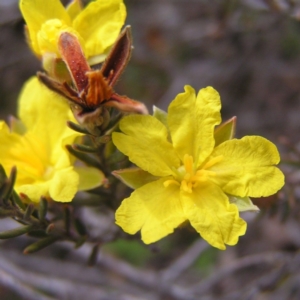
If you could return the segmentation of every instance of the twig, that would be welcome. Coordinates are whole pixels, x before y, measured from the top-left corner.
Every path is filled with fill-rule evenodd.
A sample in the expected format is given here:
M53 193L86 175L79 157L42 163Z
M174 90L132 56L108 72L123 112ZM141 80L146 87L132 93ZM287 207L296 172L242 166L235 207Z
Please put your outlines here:
M8 288L13 291L20 296L25 299L36 300L55 300L55 298L49 297L43 295L39 292L28 286L20 281L16 279L16 277L12 275L5 271L0 267L0 279L1 285L2 285Z
M105 268L115 273L120 275L138 286L146 288L152 291L157 294L168 295L174 299L183 300L188 300L189 291L186 289L176 284L161 285L160 279L157 273L148 270L146 271L142 271L117 258L102 252L100 255L98 262L95 267ZM76 251L76 254L85 259L87 258L91 250L91 245L86 244Z
M89 299L102 299L110 295L110 292L106 292L99 288L99 287L77 281L71 280L67 280L64 278L56 276L50 276L45 274L32 272L28 270L24 270L16 266L12 263L4 259L0 258L0 268L10 277L23 282L18 285L12 282L10 286L11 289L18 292L23 295L23 290L26 286L22 283L33 286L41 290L54 296L56 298L50 298L46 297L45 300L52 299L83 299L85 295L89 295ZM44 299L40 293L36 293L36 298L30 297L28 299L35 299L39 300Z
M241 269L248 267L258 265L274 263L278 264L279 263L286 262L291 259L291 255L281 252L269 252L271 253L254 254L256 255L247 256L237 260L229 266L218 270L218 272L215 272L211 277L197 285L193 289L191 286L190 290L193 294L197 294L202 295L214 286L218 282L222 279L227 277L231 274Z
M161 280L165 282L168 282L173 281L177 278L192 265L195 261L201 254L202 252L206 250L209 246L204 240L199 239L190 247L178 258L167 268L161 271Z

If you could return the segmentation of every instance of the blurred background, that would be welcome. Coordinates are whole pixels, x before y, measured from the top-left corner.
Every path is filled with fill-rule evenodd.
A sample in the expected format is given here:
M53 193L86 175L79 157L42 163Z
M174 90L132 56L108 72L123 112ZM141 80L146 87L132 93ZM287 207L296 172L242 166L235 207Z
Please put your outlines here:
M226 251L219 251L210 247L192 231L182 229L153 246L148 247L137 241L120 241L102 246L96 267L88 268L86 262L90 249L88 244L77 250L64 243L54 245L31 256L24 256L21 251L28 243L27 237L0 242L0 299L124 299L279 299L300 299L300 258L298 252L300 246L299 173L297 166L300 160L298 147L300 124L300 0L124 0L128 14L126 24L132 26L134 49L131 60L116 88L117 92L146 103L149 109L154 105L165 109L178 93L182 92L185 84L192 85L196 90L211 85L221 94L223 120L237 115L237 138L246 135L262 135L278 145L285 163L282 167L287 173L287 185L278 195L267 199L258 199L254 202L262 208L261 214L249 213L242 215L249 223L247 232L236 247L228 247ZM23 32L24 23L19 12L17 0L0 0L0 118L6 120L9 113L15 115L18 95L25 80L40 70L40 64L27 47ZM113 223L102 222L89 210L88 217L93 229L104 225L114 227ZM0 222L0 231L10 227L9 221L5 219Z

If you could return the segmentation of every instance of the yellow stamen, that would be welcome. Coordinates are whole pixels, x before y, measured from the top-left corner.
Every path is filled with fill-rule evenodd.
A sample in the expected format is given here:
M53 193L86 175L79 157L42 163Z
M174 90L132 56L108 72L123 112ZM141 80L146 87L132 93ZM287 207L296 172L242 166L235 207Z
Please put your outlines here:
M191 155L185 154L183 162L184 162L184 166L187 173L192 174L193 172L193 157Z
M208 176L216 176L216 172L210 171L211 170L207 170L201 169L203 170L198 170L196 173L195 177L196 177L199 178L197 177Z
M211 167L219 162L223 160L223 155L218 155L220 156L217 156L207 162L202 168L203 169L207 169Z
M166 180L164 183L164 186L167 187L171 184L175 184L179 186L181 190L188 193L192 193L193 188L197 187L201 183L208 181L210 177L216 176L216 172L206 169L211 167L219 162L223 159L222 155L217 156L210 160L199 170L194 170L194 163L192 155L184 154L183 165L178 170L178 177L175 179Z
M167 180L163 183L165 187L167 187L172 184L174 184L180 186L179 182L175 180L170 179L172 180Z
M186 191L184 192L192 193L192 186L191 182L186 182L188 181L184 180L181 182L181 190Z

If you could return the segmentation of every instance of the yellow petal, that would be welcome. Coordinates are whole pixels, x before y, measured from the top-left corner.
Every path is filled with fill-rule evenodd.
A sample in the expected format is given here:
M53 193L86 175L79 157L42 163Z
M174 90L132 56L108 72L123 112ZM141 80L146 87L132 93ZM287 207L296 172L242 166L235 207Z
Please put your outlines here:
M126 8L122 0L113 0L107 1L97 0L99 1L90 2L88 6L77 15L73 22L73 27L85 41L85 48L87 57L95 56L102 53L115 42L120 32L120 30L124 23L126 16Z
M84 52L84 45L81 38L75 30L60 19L52 19L47 21L42 24L41 28L37 34L37 40L39 51L43 56L43 59L45 54L48 55L49 53L58 57L60 56L60 53L58 47L59 38L62 32L68 32L73 35L77 37L77 38L81 43Z
M154 176L147 172L139 168L133 167L134 168L130 168L113 171L112 174L119 179L125 184L131 188L136 189L146 184L159 179L159 178Z
M105 177L103 173L99 170L95 168L83 166L79 166L81 167L74 167L75 172L79 175L79 183L78 190L89 190L97 187L101 185L102 185L103 181Z
M45 164L47 161L47 155L48 153L43 144L39 141L38 137L34 136L30 132L23 135L19 135L13 132L10 132L8 127L3 121L0 124L0 162L3 166L6 172L9 173L12 167L15 166L17 167L18 173L16 184L18 186L34 182L38 180L42 177L46 169Z
M25 84L21 92L19 99L18 115L26 127L41 140L45 147L51 151L56 147L61 147L61 141L64 137L71 136L75 139L75 137L80 135L67 127L66 122L69 120L74 121L74 118L71 113L69 106L64 98L55 93L52 92L38 81L37 77L31 77Z
M69 166L70 165L74 164L75 160L76 160L75 157L71 156L71 155L67 149L66 146L74 143L81 143L82 139L78 137L78 133L74 131L73 130L73 134L71 133L60 138L57 142L52 149L51 154L51 163L53 166L54 164L57 169L61 169Z
M17 193L22 193L28 196L31 201L37 203L40 201L41 196L48 196L49 193L48 192L50 184L50 181L46 181L48 182L37 182L34 184L27 184L19 186L15 186Z
M247 136L239 140L235 139L224 142L214 149L211 158L218 156L223 156L222 160L210 169L217 174L211 179L222 188L226 193L242 197L248 196L253 197L269 196L277 192L284 185L284 174L276 167L274 165L278 164L280 159L278 151L275 145L263 137L257 136Z
M226 249L225 244L230 245L234 245L238 242L238 238L246 232L246 222L239 217L238 209L234 204L230 204L228 198L218 186L206 183L195 188L192 193L181 192L181 200L185 213L186 217L199 234L211 245L222 250Z
M72 21L82 10L82 5L81 0L73 0L73 1L69 3L69 4L66 8L66 10L69 15Z
M147 115L130 115L122 119L120 123L120 128L124 134L115 132L112 136L113 141L117 148L123 153L128 156L130 160L142 169L150 173L155 176L168 176L173 174L172 168L179 168L179 160L172 146L168 140L168 133L166 127L154 117Z
M49 194L51 198L55 201L60 202L68 202L72 201L73 198L78 189L79 181L79 175L74 171L73 167L69 167L61 170L57 170L54 175L54 176L49 182Z
M53 0L49 1L41 0L21 0L19 5L22 14L26 22L30 40L30 45L33 50L37 55L43 54L40 52L37 40L37 35L43 23L44 23L48 20L54 19L58 19L66 23L66 24L70 24L70 18L62 4L59 0Z
M171 103L168 110L168 122L174 147L182 158L187 154L191 155L195 160L196 167L198 167L207 157L213 149L214 145L214 127L221 122L220 111L221 106L220 99L218 92L211 87L201 89L196 97L194 89L189 86L185 86L185 92L178 95Z
M163 183L166 179L161 179L145 185L133 192L130 197L124 200L116 212L116 222L126 233L134 234L140 230L142 235L142 240L147 244L155 242L173 232L175 228L185 221L183 214L182 207L179 200L179 186L171 185L167 188L164 187Z

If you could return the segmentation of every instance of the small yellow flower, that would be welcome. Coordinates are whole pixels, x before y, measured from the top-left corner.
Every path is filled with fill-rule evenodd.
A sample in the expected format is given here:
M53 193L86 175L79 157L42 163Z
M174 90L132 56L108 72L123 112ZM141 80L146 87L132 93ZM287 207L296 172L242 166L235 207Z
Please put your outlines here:
M220 249L226 249L225 245L235 245L239 237L246 232L246 222L240 218L238 206L233 202L245 200L246 205L251 206L249 196L255 197L268 196L277 192L284 185L284 177L281 171L275 166L280 159L276 146L269 141L259 136L247 136L241 139L230 139L216 143L215 136L215 126L221 123L220 109L221 105L219 94L211 87L201 89L197 96L193 88L186 86L184 93L178 95L169 107L166 122L149 115L133 115L125 117L120 123L120 128L123 133L113 133L113 141L119 150L128 156L131 161L142 169L137 169L136 181L132 180L136 171L127 172L126 179L135 183L131 186L138 187L130 196L124 200L116 213L116 222L127 233L134 234L140 230L144 242L148 244L156 241L173 232L175 228L187 220L208 243ZM142 171L145 175L145 181L141 181Z
M4 121L0 121L0 163L8 174L13 166L17 167L17 177L15 188L18 193L25 193L33 202L38 202L41 196L50 196L53 200L63 202L68 202L72 200L78 189L89 189L98 186L102 183L104 176L101 172L93 168L73 166L74 161L64 146L67 144L71 144L81 135L69 129L66 125L67 120L74 120L68 106L63 99L63 98L51 92L45 87L34 77L25 84L19 99L19 116L21 121L13 121L10 129Z
M53 0L49 1L41 0L20 0L20 9L27 25L27 36L29 45L35 54L40 57L47 53L54 53L59 57L60 55L57 48L58 39L61 33L66 31L76 36L81 42L86 57L90 60L91 64L99 63L104 59L103 54L116 40L123 25L126 17L126 9L123 0L97 0L92 2L82 10L80 0L73 0L65 10L60 0Z

